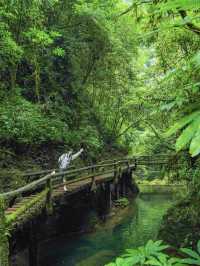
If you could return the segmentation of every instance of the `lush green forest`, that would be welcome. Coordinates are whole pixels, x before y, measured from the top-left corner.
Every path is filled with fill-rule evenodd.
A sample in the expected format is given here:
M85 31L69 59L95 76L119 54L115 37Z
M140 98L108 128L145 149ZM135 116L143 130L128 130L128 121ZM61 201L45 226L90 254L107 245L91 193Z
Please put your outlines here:
M0 34L1 42L1 67L0 71L1 83L1 115L0 119L1 127L0 133L1 145L1 155L4 160L3 167L10 166L15 157L24 154L36 158L35 163L38 157L43 155L45 160L52 156L55 150L60 151L72 148L77 149L81 146L85 148L86 158L95 159L101 154L108 150L115 150L124 153L130 148L128 131L131 123L137 119L133 111L139 108L133 101L133 87L136 82L137 70L135 64L137 56L137 31L134 26L134 22L129 16L117 17L126 5L117 1L90 1L25 1L19 1L1 1L1 8Z
M200 73L200 23L199 19L200 1L196 0L74 0L0 0L0 167L4 177L7 170L23 171L29 169L56 167L58 157L62 152L71 149L77 150L82 147L84 151L79 164L102 160L111 156L121 157L126 156L164 154L174 157L167 169L172 172L170 182L185 180L188 187L188 195L169 210L164 220L160 235L167 243L180 247L189 245L195 247L200 236L200 213L199 209L200 199L200 183L199 179L200 169L199 155L200 151ZM119 260L115 265L149 264L145 260L125 261ZM170 265L183 262L177 261L169 262L162 257L160 261L151 261L150 265ZM199 258L191 250L187 252L199 262L187 261L188 264L200 265ZM181 166L176 165L178 159Z

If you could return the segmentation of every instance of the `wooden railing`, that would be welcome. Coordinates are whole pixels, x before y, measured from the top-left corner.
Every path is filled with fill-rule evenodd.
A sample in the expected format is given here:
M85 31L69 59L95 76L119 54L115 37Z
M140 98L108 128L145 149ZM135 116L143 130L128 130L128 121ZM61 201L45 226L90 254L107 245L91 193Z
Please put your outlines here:
M135 163L137 165L159 165L168 164L171 157L168 157L170 156L163 154L159 154L161 155L147 156L140 156L123 159L106 160L102 161L98 164L96 166L106 164L111 164L111 165L116 162L131 161ZM44 175L48 175L54 171L55 171L56 175L56 176L60 176L60 171L57 167L53 169L43 170L31 172L28 172L20 174L19 175L26 183L30 183L31 182L39 179L43 177ZM75 166L72 166L68 167L67 171L64 172L68 179L73 179L78 177L79 169L76 169ZM91 167L95 167L95 164L94 166L89 166L81 168L80 169L84 171L89 170L90 170ZM8 191L12 188L9 184L4 187L4 191ZM15 174L14 172L7 172L7 176L8 174L10 176ZM72 170L75 170L71 172L68 172Z
M117 167L121 167L124 165L128 165L134 162L134 160L132 159L123 159L125 160L114 161L111 163L107 163L99 164L83 167L78 169L74 169L72 168L62 172L58 172L57 168L50 173L50 170L46 170L34 173L29 173L24 175L24 176L28 175L29 176L39 176L39 178L22 187L15 190L3 193L0 194L0 198L5 200L10 198L19 196L19 195L23 197L23 195L29 196L30 195L45 189L49 190L59 185L64 185L63 182L63 177L68 178L74 176L72 177L78 176L81 174L82 177L77 179L67 181L66 184L70 184L82 180L87 179L96 175L100 174L104 174L109 172L114 172ZM47 175L40 177L43 173L47 173Z
M154 157L146 156L140 156L133 158L128 158L120 160L110 160L104 161L98 164L84 167L78 169L74 169L74 166L69 167L66 171L60 172L59 169L43 170L42 171L25 173L20 176L24 177L28 177L31 182L24 186L13 191L6 192L0 194L0 197L6 199L10 198L15 197L24 193L27 195L31 194L36 189L41 190L50 186L55 187L55 185L62 185L62 178L64 177L67 179L86 175L85 179L100 173L106 173L105 169L106 170L114 171L116 167L117 167L129 164L141 165L144 164L166 164L168 161L168 157L165 155L159 155ZM76 182L81 179L76 179L71 182ZM70 183L69 181L65 183Z

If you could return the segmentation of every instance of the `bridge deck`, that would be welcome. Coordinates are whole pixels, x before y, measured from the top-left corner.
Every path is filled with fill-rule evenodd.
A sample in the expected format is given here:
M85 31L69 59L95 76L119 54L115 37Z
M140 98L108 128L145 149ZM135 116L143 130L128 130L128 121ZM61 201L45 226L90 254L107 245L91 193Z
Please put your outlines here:
M22 198L22 200L11 207L6 209L5 211L6 217L8 224L12 224L12 226L14 226L20 221L26 221L25 216L28 213L32 215L39 210L37 209L40 208L44 205L46 198L47 193L42 192L38 193ZM63 196L69 196L78 192L86 189L91 187L93 180L93 178L95 178L95 182L96 184L100 184L106 182L107 180L111 180L115 177L113 172L110 173L104 174L93 177L89 177L85 179L81 180L74 181L73 180L71 184L70 181L65 183L67 188L67 191L64 190L64 186L63 184L58 186L58 187L53 188L52 193L52 199Z
M65 172L59 173L57 170L52 173L48 170L43 171L34 173L25 174L32 182L24 187L7 193L0 194L0 199L17 197L19 198L19 202L10 207L5 210L6 224L11 225L16 224L28 214L32 214L36 212L40 209L45 208L45 204L58 197L63 196L69 196L83 190L87 188L91 188L94 182L95 177L95 185L114 179L115 172L118 168L122 170L129 168L135 168L137 163L137 165L150 164L154 163L154 159L144 156L140 156L142 157L137 158L137 162L135 158L126 159L119 161L114 160L109 163L103 163L82 168L76 169L71 168ZM66 188L67 186L67 191L64 191L63 176L68 177L74 177L80 175L81 173L83 177L73 180L65 182ZM166 157L159 156L156 163L165 164L166 162ZM44 173L48 174L43 177Z

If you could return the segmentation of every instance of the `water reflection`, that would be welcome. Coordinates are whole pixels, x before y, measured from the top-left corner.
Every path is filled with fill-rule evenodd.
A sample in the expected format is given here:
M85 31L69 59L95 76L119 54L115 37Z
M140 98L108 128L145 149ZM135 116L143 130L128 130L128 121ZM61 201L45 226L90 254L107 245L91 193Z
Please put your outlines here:
M166 211L172 203L172 197L169 195L151 195L143 195L137 198L131 205L127 216L123 219L121 223L114 226L103 227L96 232L95 233L82 236L71 239L56 240L55 242L48 243L48 251L43 256L41 265L56 266L101 266L110 261L116 256L122 253L126 248L135 247L142 245L149 239L155 239L163 216Z

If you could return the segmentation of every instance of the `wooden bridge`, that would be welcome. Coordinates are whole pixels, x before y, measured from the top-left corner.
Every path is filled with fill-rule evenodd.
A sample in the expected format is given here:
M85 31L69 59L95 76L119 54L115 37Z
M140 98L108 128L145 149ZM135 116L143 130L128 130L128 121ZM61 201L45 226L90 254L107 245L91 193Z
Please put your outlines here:
M89 166L78 169L71 167L66 172L60 172L56 169L46 170L38 172L24 174L29 183L23 187L12 191L0 194L0 266L10 266L9 241L10 237L17 229L38 216L44 209L47 215L53 215L53 202L63 197L69 197L79 192L84 191L91 193L95 193L100 188L106 190L108 200L110 205L113 198L117 199L121 196L127 195L128 189L133 189L132 184L132 173L136 168L137 165L167 164L168 160L165 156L153 159L147 156L143 156L136 158L130 158L121 160L107 161L102 162L99 164ZM30 253L30 259L29 266L37 266L37 259L35 259L35 255L34 246L30 246L29 255ZM17 201L11 206L8 205L13 198L17 198ZM64 191L64 184L67 188L67 191ZM67 181L63 182L64 177Z

